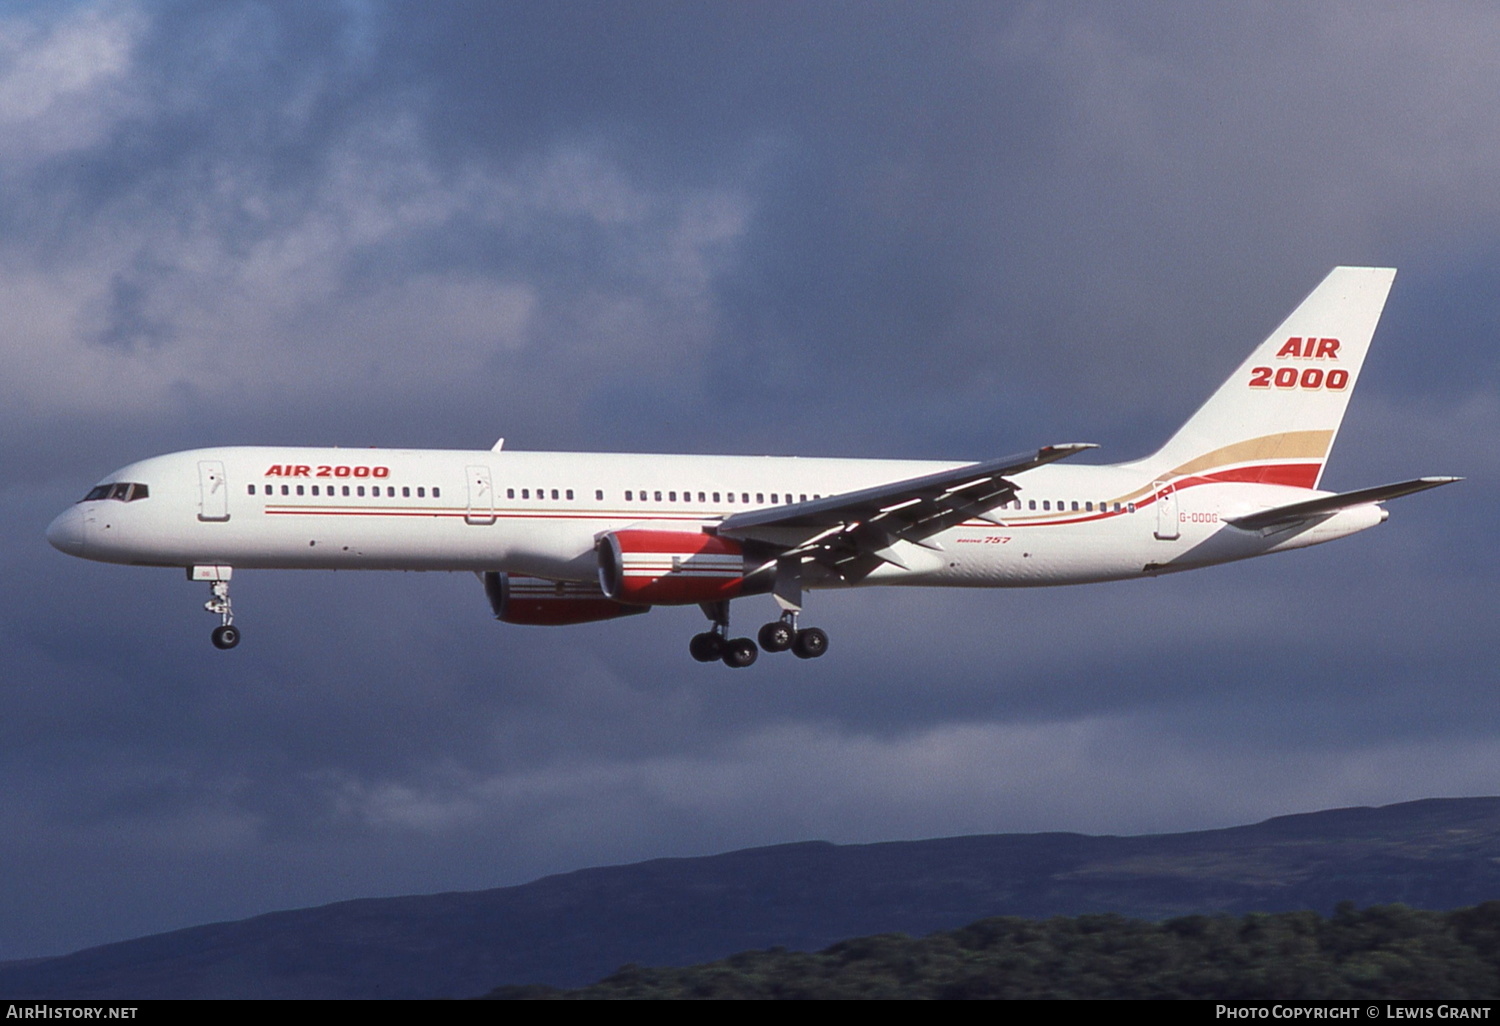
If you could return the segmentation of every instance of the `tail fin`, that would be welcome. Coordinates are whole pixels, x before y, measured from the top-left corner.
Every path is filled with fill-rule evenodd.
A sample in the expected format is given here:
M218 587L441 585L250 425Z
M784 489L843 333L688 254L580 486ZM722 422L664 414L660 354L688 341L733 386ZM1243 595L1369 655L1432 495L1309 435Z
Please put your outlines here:
M1161 479L1195 476L1227 481L1248 481L1316 488L1321 476L1396 272L1386 268L1337 267L1322 282L1158 452L1139 463Z

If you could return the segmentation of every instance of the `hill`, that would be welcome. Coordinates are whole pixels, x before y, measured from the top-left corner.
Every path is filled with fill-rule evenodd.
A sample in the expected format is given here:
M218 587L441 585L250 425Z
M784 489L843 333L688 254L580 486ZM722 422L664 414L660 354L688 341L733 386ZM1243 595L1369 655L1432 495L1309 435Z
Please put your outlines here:
M1500 897L1500 798L1434 799L1376 808L1355 808L1276 818L1250 826L1190 833L1123 837L1062 833L994 835L857 845L810 842L580 871L488 891L352 901L181 930L50 958L0 964L0 993L10 998L381 997L465 997L508 984L583 986L626 964L689 965L760 947L815 951L847 938L896 932L920 936L994 916L1043 917L1106 913L1156 920L1191 914L1331 910L1341 901L1449 910Z

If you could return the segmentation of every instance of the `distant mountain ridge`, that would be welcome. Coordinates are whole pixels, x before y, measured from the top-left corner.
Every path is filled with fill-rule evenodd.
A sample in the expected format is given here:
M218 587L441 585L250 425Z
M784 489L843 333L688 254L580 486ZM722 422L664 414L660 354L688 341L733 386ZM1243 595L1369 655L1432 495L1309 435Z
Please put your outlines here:
M1500 897L1500 797L1425 800L1375 808L1352 808L1274 818L1255 825L1191 833L1121 837L1063 833L990 835L856 845L809 842L571 872L504 889L400 898L359 900L196 927L49 958L0 964L0 995L9 998L412 998L476 996L506 983L581 986L626 964L687 965L754 948L819 949L846 938L893 931L921 935L998 915L1040 917L1108 911L1145 919L1214 912L1330 910L1340 901L1450 910Z

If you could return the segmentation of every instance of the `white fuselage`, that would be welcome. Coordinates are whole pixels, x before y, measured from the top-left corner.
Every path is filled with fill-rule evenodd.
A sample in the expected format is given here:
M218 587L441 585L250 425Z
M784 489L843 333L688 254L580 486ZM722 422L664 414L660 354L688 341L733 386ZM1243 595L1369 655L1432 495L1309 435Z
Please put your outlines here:
M232 447L173 453L128 465L105 480L146 485L146 498L82 500L58 517L47 534L57 548L85 558L126 564L183 567L218 564L240 568L292 568L499 571L563 581L594 581L598 570L596 544L603 533L632 527L699 532L738 512L836 495L963 465L959 463L814 458L265 447ZM900 542L900 557L853 581L809 567L808 588L882 584L997 587L1056 585L1119 579L1215 564L1342 537L1382 521L1386 511L1374 505L1345 509L1309 524L1273 532L1246 531L1226 524L1225 519L1327 493L1284 484L1196 479L1162 487L1143 464L1047 465L1021 476L1019 498L987 514L998 523L971 519L918 545Z

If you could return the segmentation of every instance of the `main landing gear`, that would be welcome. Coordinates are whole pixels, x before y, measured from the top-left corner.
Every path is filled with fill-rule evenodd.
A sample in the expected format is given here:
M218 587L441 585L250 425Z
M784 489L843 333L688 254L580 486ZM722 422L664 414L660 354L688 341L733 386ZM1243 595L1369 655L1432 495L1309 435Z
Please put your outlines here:
M726 665L735 668L746 668L755 662L758 654L756 642L748 638L729 639L728 634L728 601L703 603L703 609L713 623L709 631L693 636L689 648L694 659L701 662L723 661ZM758 633L759 648L771 653L791 650L798 658L811 659L822 656L828 649L828 636L823 630L815 627L802 629L797 628L797 611L785 611L779 620L764 625Z
M189 579L210 582L211 597L204 607L207 612L218 615L222 623L212 631L211 638L213 645L220 650L228 650L237 646L241 639L241 632L233 623L232 605L229 594L229 583L233 569L226 566L195 566L188 569Z
M748 638L729 639L728 635L729 615L729 601L703 602L702 607L712 622L712 626L709 631L695 635L690 642L690 653L698 662L711 662L719 659L732 668L743 668L752 665L757 660L758 652L755 642Z

